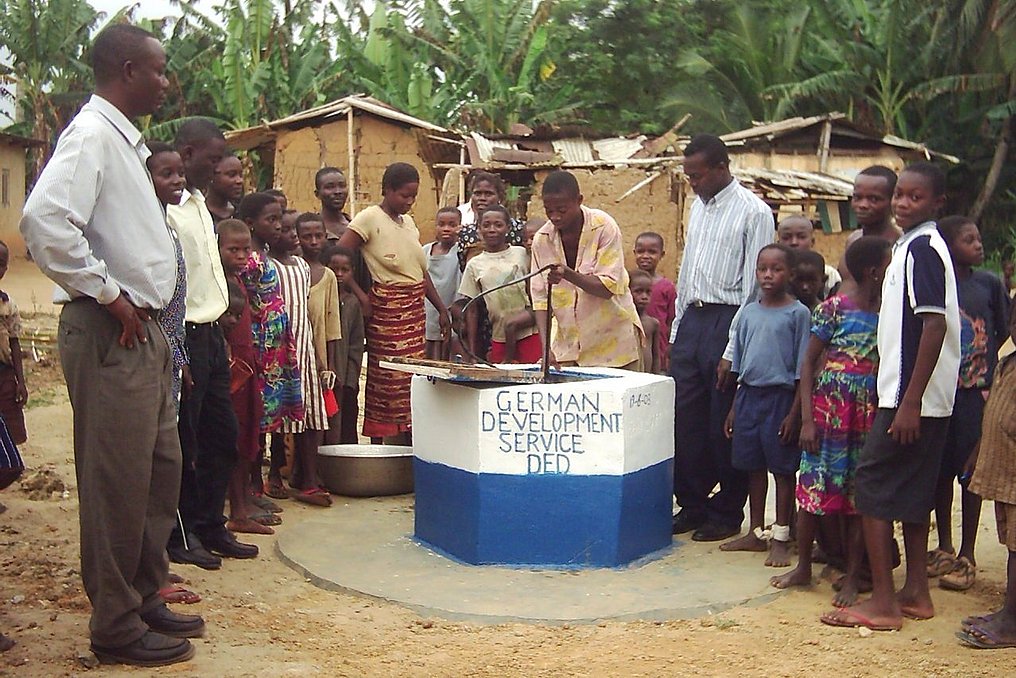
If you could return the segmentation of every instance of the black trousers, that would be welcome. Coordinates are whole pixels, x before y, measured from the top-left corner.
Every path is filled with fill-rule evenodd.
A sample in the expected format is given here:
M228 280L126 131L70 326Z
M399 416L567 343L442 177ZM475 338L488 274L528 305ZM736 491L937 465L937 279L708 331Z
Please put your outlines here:
M731 321L737 310L736 306L708 305L700 308L689 307L682 318L671 351L671 375L675 381L675 445L674 492L680 506L694 518L725 526L739 525L743 522L748 486L747 474L734 469L731 463L731 444L724 434L723 425L733 400L734 391L722 392L716 390L716 368L726 346ZM718 482L720 490L711 495Z
M197 324L186 323L186 340L193 386L189 394L181 400L178 428L183 458L183 469L179 504L180 516L187 531L201 538L221 533L225 523L224 507L229 481L237 456L238 427L230 395L230 370L223 333L216 323ZM179 544L181 539L179 524L171 537L171 543Z

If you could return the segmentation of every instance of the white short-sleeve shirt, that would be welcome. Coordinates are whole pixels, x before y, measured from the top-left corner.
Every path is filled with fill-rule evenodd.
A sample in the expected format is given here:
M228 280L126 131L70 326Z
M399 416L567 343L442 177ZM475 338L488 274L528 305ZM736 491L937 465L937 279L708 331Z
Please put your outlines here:
M919 314L932 313L945 315L947 331L941 351L921 403L921 417L948 417L952 414L960 362L960 318L955 275L949 251L934 222L926 222L904 234L894 245L893 256L882 285L882 297L877 336L879 356L877 387L879 408L897 408L912 376L923 326Z

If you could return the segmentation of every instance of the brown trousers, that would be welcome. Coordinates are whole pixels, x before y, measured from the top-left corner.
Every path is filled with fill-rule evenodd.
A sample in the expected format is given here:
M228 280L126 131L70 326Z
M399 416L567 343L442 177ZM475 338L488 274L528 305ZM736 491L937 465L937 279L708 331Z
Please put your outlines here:
M79 499L81 571L84 586L93 608L89 626L92 643L113 648L135 641L149 629L139 616L162 603L157 591L165 584L168 573L166 544L175 519L181 473L181 452L171 391L172 358L165 336L155 320L144 323L148 340L129 349L119 346L120 324L96 301L81 299L67 304L60 315L58 345L73 412L75 465Z

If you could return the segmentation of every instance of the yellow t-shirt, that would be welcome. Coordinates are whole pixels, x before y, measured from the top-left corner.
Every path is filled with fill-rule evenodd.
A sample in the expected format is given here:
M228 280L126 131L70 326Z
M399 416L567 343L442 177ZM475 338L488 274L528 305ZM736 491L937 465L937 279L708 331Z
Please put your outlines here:
M524 247L511 246L504 250L496 253L484 251L478 254L467 262L459 289L459 295L472 298L483 292L529 274L529 256ZM528 307L530 303L525 284L521 282L489 294L483 298L491 321L493 341L505 342L505 330L504 325L509 316ZM531 328L521 332L517 339L521 339L530 336L535 331Z
M419 232L411 216L403 215L401 224L395 221L376 204L358 213L348 227L365 241L360 250L374 281L384 284L415 284L421 282L427 269L428 262L419 241Z
M313 340L318 371L328 369L328 359L327 344L331 341L337 341L342 339L340 315L340 307L337 283L334 273L326 267L322 277L318 282L310 287L307 310L313 334Z

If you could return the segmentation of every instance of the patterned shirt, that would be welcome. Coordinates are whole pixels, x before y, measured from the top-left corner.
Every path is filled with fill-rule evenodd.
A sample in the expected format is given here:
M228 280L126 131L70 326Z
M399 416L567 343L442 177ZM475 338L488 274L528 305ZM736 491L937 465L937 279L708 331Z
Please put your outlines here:
M677 283L677 298L675 302L675 315L671 330L670 341L675 341L679 325L688 306L697 301L712 304L743 306L756 295L755 269L758 253L764 246L774 241L775 227L771 209L760 199L736 180L732 181L707 202L696 196L691 207L684 252ZM732 325L731 337L735 329Z
M10 339L21 339L22 327L19 311L15 303L6 292L0 291L0 363L12 366L12 352L10 344Z
M553 356L560 362L575 362L581 366L621 367L639 360L642 328L629 288L620 230L613 218L605 212L582 206L583 225L578 245L575 269L580 274L597 276L613 297L604 299L583 291L565 280L553 287L552 305L556 328L552 343ZM531 270L535 271L549 263L567 264L560 235L553 223L548 221L536 234L533 241ZM534 311L545 311L547 307L547 282L545 274L531 278L530 288Z

